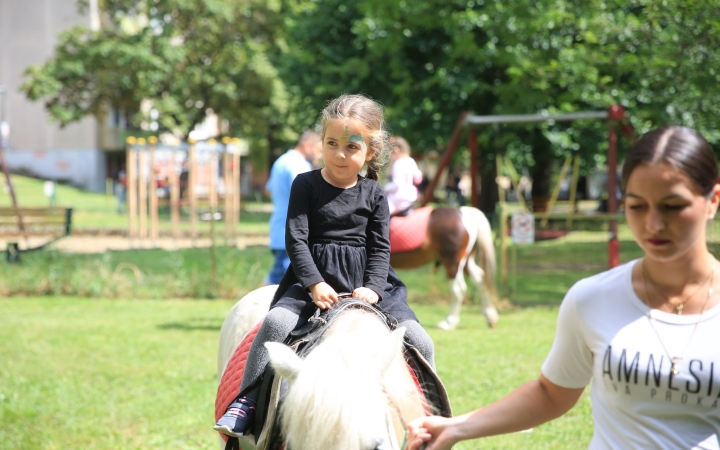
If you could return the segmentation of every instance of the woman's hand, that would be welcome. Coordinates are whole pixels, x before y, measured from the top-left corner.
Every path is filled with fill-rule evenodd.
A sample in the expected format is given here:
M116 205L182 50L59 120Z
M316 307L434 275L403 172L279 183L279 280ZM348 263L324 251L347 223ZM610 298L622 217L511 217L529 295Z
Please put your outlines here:
M352 297L360 299L370 304L375 304L379 301L379 297L377 293L370 289L365 287L361 287L355 289L352 294Z
M313 303L320 308L324 310L330 308L334 304L338 302L338 296L335 290L331 286L324 282L320 282L308 287L312 295Z
M451 419L437 416L419 418L409 424L409 434L406 450L450 450L457 441L450 436L450 431ZM426 447L422 448L425 442Z

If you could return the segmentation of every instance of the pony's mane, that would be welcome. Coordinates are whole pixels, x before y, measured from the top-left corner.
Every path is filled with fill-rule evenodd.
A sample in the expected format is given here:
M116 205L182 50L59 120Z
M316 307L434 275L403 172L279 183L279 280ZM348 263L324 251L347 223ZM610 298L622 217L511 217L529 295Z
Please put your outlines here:
M350 450L373 449L385 435L373 436L376 431L387 429L388 408L397 413L407 422L423 415L424 404L399 350L391 355L389 349L390 333L377 317L367 312L351 310L344 313L333 322L324 339L307 357L302 369L288 391L281 415L281 421L288 449L317 450L337 449Z

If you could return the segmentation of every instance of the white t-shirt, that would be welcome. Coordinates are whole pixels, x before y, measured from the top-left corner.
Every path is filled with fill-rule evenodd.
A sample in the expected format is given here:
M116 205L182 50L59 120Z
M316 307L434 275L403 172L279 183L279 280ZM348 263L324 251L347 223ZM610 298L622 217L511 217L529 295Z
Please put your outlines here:
M583 388L594 378L591 394L595 430L589 449L719 449L720 423L720 305L706 311L694 336L690 339L699 315L674 315L652 309L657 334L652 328L648 315L650 310L638 297L632 288L632 269L637 260L578 282L568 292L560 308L554 344L542 368L542 373L553 383L565 388ZM671 362L658 336L673 356L682 356L678 375L671 376Z

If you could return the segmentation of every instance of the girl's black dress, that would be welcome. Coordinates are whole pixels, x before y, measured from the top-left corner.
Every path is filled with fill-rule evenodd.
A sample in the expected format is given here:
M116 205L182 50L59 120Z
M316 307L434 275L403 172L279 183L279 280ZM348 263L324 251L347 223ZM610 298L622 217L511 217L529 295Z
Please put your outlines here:
M325 280L337 293L350 292L359 287L369 287L381 297L377 306L400 321L418 319L407 304L407 289L389 265L390 252L389 235L389 209L384 190L378 182L360 176L356 185L350 188L344 189L333 186L322 177L320 169L297 175L292 185L289 202L286 226L286 247L291 263L276 293L270 308L281 307L294 312L300 317L297 326L302 326L317 308L309 297L308 286Z

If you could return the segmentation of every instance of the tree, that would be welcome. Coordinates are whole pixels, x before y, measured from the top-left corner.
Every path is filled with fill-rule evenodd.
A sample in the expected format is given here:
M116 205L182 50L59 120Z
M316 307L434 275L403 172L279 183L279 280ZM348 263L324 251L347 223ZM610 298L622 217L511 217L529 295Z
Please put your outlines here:
M132 123L137 126L148 120L147 109L140 106L146 101L158 114L159 131L170 131L185 136L212 111L233 126L232 134L259 139L267 139L266 130L275 123L275 117L286 115L287 103L284 87L267 55L276 40L280 24L280 1L247 0L106 0L101 4L103 24L99 30L91 30L83 26L74 27L61 35L55 54L43 66L32 66L26 70L27 81L22 88L30 99L43 100L52 117L64 125L91 114L102 115L108 107L120 108L127 112ZM276 126L275 135L284 140L286 129Z
M364 92L384 102L394 131L407 136L419 151L440 149L446 142L460 111L471 110L479 114L511 114L604 110L614 103L625 106L638 133L663 123L679 123L694 127L714 142L720 141L717 122L720 111L720 91L708 89L720 80L720 57L712 50L720 44L720 22L714 19L717 6L714 0L656 2L649 0L556 0L552 2L487 0L431 0L426 2L362 0L349 4L338 0L298 0L294 15L285 19L291 48L280 70L290 92L302 100L298 104L303 110L318 110L326 99L342 92ZM486 167L492 167L495 152L510 156L518 165L531 166L535 181L533 195L548 195L551 164L571 153L580 152L586 171L604 162L608 126L600 121L580 121L573 123L546 123L529 126L513 125L479 129Z

